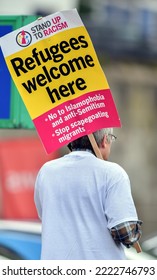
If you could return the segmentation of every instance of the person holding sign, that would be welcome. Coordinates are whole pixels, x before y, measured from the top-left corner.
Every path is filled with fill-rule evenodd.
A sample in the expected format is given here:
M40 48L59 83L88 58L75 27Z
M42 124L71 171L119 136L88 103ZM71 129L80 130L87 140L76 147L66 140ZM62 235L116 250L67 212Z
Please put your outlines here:
M36 178L34 198L38 214L42 222L42 246L41 259L48 260L101 260L112 260L126 259L124 251L124 247L131 247L141 238L141 222L138 218L131 192L130 182L127 174L122 167L115 163L108 161L112 143L116 138L113 134L113 128L105 128L92 133L102 156L102 160L96 156L88 136L84 136L75 140L67 145L72 152L62 157L46 163L42 166Z

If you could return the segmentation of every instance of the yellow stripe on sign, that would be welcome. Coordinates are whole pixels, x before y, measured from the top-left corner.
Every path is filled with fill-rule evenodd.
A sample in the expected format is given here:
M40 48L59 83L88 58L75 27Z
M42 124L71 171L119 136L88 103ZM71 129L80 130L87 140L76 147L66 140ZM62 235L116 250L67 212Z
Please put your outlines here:
M28 110L32 119L37 117L51 109L65 102L76 98L88 92L110 88L98 60L90 38L85 28L86 27L78 27L62 32L28 47L17 53L6 58L6 61L13 79Z

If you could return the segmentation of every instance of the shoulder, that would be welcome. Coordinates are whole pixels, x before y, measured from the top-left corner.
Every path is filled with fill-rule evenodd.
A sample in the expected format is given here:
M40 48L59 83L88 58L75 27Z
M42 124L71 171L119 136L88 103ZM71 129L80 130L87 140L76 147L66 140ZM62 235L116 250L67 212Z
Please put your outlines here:
M129 177L127 173L123 167L116 163L108 161L103 161L101 164L102 167L105 171L106 179L110 185L112 185L118 182L126 181L129 182Z
M127 173L123 167L116 163L110 162L108 162L108 170L116 175L116 174L119 175L120 175L125 178L128 178L128 174Z
M119 195L121 193L125 194L125 196L125 197L127 196L126 194L129 193L130 193L131 187L130 180L128 175L124 169L120 165L116 164L114 164L112 172L112 175L108 174L109 189L111 189L111 187L114 191L114 193L116 188L117 190L117 195Z
M54 159L46 162L40 167L38 174L38 176L42 176L41 175L46 173L50 171L57 166L57 164L60 160L60 158L56 158L58 159Z
M104 169L110 174L116 173L114 174L120 174L124 176L125 178L125 176L128 177L127 173L123 167L118 164L114 162L101 160L102 159L97 159L98 162L96 163L99 164L100 168L102 167Z

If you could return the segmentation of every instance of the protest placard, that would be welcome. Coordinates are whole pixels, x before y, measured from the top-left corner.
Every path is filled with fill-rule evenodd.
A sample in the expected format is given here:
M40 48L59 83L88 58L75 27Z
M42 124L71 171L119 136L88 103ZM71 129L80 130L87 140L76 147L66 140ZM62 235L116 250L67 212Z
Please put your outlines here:
M84 135L89 134L99 129L107 127L120 127L121 123L106 77L101 67L91 40L89 35L76 9L59 12L37 20L14 31L0 38L0 43L5 60L13 80L23 100L46 150L49 153Z

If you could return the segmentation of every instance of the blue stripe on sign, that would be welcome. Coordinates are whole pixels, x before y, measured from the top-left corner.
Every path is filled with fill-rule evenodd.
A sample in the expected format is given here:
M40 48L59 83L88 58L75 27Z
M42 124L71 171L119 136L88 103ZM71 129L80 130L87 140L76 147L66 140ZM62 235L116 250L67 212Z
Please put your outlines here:
M11 96L11 77L7 67L5 61L4 57L2 53L2 51L0 48L0 119L9 119L10 117ZM1 37L8 33L12 31L13 29L11 25L3 25L5 26L0 26L0 37Z

